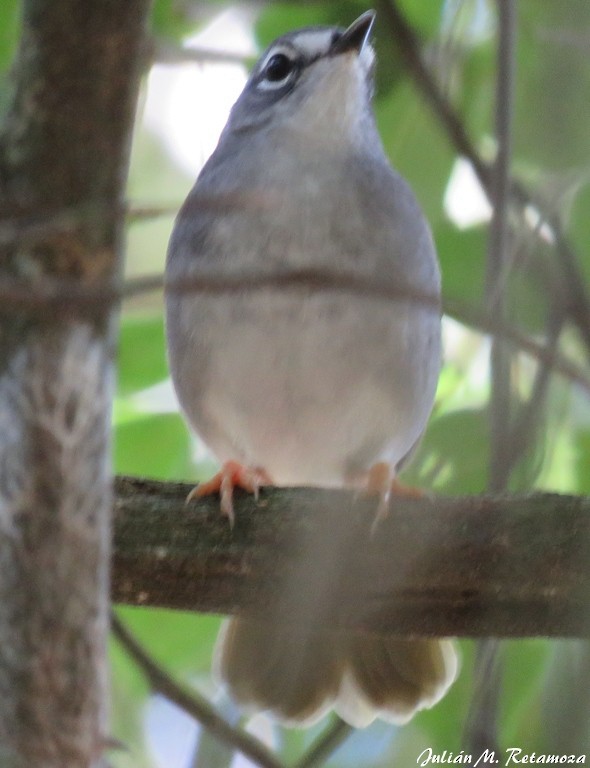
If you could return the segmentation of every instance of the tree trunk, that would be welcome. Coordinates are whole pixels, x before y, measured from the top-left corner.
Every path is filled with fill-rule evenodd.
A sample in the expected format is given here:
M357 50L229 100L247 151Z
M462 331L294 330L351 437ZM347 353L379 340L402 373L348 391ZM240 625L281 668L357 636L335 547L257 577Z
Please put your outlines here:
M9 86L8 108L0 128L0 207L3 237L0 246L0 276L35 293L36 286L54 282L64 286L64 305L49 310L40 303L17 312L0 307L0 764L12 768L100 766L108 735L106 648L108 628L111 486L109 451L115 315L112 305L86 311L67 302L67 285L88 285L116 279L120 266L126 170L148 0L24 0L20 43Z

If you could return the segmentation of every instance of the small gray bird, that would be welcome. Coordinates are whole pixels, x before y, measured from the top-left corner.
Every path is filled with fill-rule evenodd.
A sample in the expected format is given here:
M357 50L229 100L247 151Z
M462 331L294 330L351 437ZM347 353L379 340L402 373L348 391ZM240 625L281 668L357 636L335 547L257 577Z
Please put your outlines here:
M441 361L439 311L415 300L416 293L439 297L440 277L430 231L409 186L389 165L378 134L372 109L374 53L368 40L375 14L369 10L346 29L327 27L304 28L277 39L261 57L234 107L217 146L178 215L168 250L167 278L174 283L209 276L273 276L314 269L366 279L409 293L389 301L350 293L269 287L218 296L169 291L167 295L167 334L171 372L180 403L188 421L223 465L218 476L196 489L196 495L220 490L222 510L232 518L231 492L236 484L256 492L260 484L336 487L367 484L385 497L397 470L420 439L432 407ZM451 641L409 641L352 631L333 634L299 621L296 627L242 617L227 622L218 640L215 667L238 701L292 723L311 723L332 707L353 725L364 726L378 716L401 724L417 710L434 705L444 694L456 675L457 661Z

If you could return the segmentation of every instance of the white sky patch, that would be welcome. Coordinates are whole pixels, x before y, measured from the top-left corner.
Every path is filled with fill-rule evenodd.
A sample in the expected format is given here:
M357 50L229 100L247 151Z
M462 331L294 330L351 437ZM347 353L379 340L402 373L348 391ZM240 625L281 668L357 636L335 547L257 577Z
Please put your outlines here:
M150 697L146 707L145 717L146 739L154 764L158 768L189 768L191 757L194 753L197 740L198 726L192 718L163 697L158 695Z
M247 72L245 65L234 62L191 62L175 65L155 65L150 72L144 114L144 123L149 130L161 138L173 161L191 177L195 177L215 147L233 104L246 84ZM256 53L252 30L252 15L231 7L216 17L209 25L185 41L186 47L199 47L251 56Z
M453 167L444 197L444 208L448 217L459 229L463 229L487 222L491 219L492 209L470 163L462 158L458 158Z

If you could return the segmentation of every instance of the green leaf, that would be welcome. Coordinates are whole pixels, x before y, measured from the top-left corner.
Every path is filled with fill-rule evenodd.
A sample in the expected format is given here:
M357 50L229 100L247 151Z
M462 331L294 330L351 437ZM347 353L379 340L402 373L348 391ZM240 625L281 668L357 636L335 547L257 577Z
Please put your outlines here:
M459 230L446 220L437 223L434 234L441 266L444 295L451 299L459 299L471 305L480 306L484 300L489 229L482 226ZM545 333L547 324L547 307L551 305L548 290L555 289L556 283L551 280L550 275L554 270L550 260L552 256L543 245L535 243L534 254L529 257L524 253L524 247L509 271L505 289L511 322L514 326L531 333ZM547 269L540 268L540 261L547 265Z
M519 3L519 33L517 79L517 96L515 100L514 139L516 157L552 170L557 170L577 165L587 165L590 149L590 64L585 34L590 27L590 3L577 0L524 0Z
M477 149L481 150L479 138L490 132L493 115L493 107L495 100L495 88L496 58L493 40L482 42L471 50L465 58L459 77L459 85L453 90L457 93L455 101L459 106L461 119L465 121L468 131Z
M171 38L175 40L180 40L195 29L195 23L187 12L188 5L174 0L155 0L153 7L151 20L152 28L155 34L161 37Z
M398 0L397 4L407 20L421 37L433 37L438 33L443 15L443 9L446 3L441 0Z
M165 609L125 607L118 609L118 614L122 620L156 661L175 673L195 673L209 670L215 642L221 621L219 617Z
M115 430L114 439L114 460L116 473L129 474L164 479L183 479L194 476L195 470L190 457L190 440L188 431L179 414L156 414L121 423Z
M265 48L278 37L297 28L320 25L342 24L343 20L335 21L335 5L325 3L316 3L311 5L289 2L268 4L259 16L255 28L255 34L261 48Z
M573 245L575 249L577 258L583 270L587 282L590 282L590 184L587 180L583 187L580 188L574 198L570 219L570 228Z
M431 224L435 225L444 214L442 204L445 191L455 157L446 135L413 85L409 81L404 81L390 93L376 102L376 113L381 136L387 153L392 163L411 185Z
M504 642L501 648L503 653L502 706L501 732L506 743L516 745L525 750L539 749L542 740L543 726L540 716L539 697L541 693L548 661L550 660L552 643L542 639L523 639L523 640Z
M257 36L263 46L266 46L278 36L294 29L316 25L339 26L346 26L356 19L370 7L364 0L344 0L338 3L326 2L307 4L288 2L268 5L259 17L256 28ZM435 34L440 24L443 4L442 0L403 0L400 4L401 9L411 25L423 36ZM390 38L384 19L377 11L376 28L376 35Z
M487 228L481 227L476 227L460 230L455 227L447 220L441 220L436 226L433 233L438 252L442 275L443 293L451 298L460 299L471 304L479 305L484 294L485 275L486 265Z
M488 427L487 411L471 409L450 412L433 418L430 423L416 455L404 476L405 481L423 486L426 477L426 484L432 487L438 492L449 494L458 494L481 493L486 486L489 462Z
M155 315L141 315L125 314L122 319L119 341L118 366L118 391L120 395L127 395L141 390L167 379L168 373L165 350L164 327L162 313Z
M0 72L9 66L13 58L15 52L19 34L20 22L20 3L16 0L3 0L0 3Z

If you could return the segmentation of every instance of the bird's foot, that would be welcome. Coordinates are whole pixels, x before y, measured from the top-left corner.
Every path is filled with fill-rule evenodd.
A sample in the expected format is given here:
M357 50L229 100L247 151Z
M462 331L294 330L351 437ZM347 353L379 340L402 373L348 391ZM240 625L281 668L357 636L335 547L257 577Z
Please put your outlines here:
M380 522L388 516L391 496L416 499L424 497L425 493L422 489L401 483L397 478L392 477L393 471L390 465L385 462L379 462L371 467L368 472L366 490L368 494L380 496L375 517L371 526L371 534L374 534Z
M261 468L246 467L235 461L228 461L223 463L221 469L208 481L199 483L187 496L186 503L197 498L218 493L220 497L220 506L221 514L228 518L229 524L233 527L235 516L233 506L233 490L237 487L253 494L257 501L260 489L263 485L271 485L272 481L268 474Z

